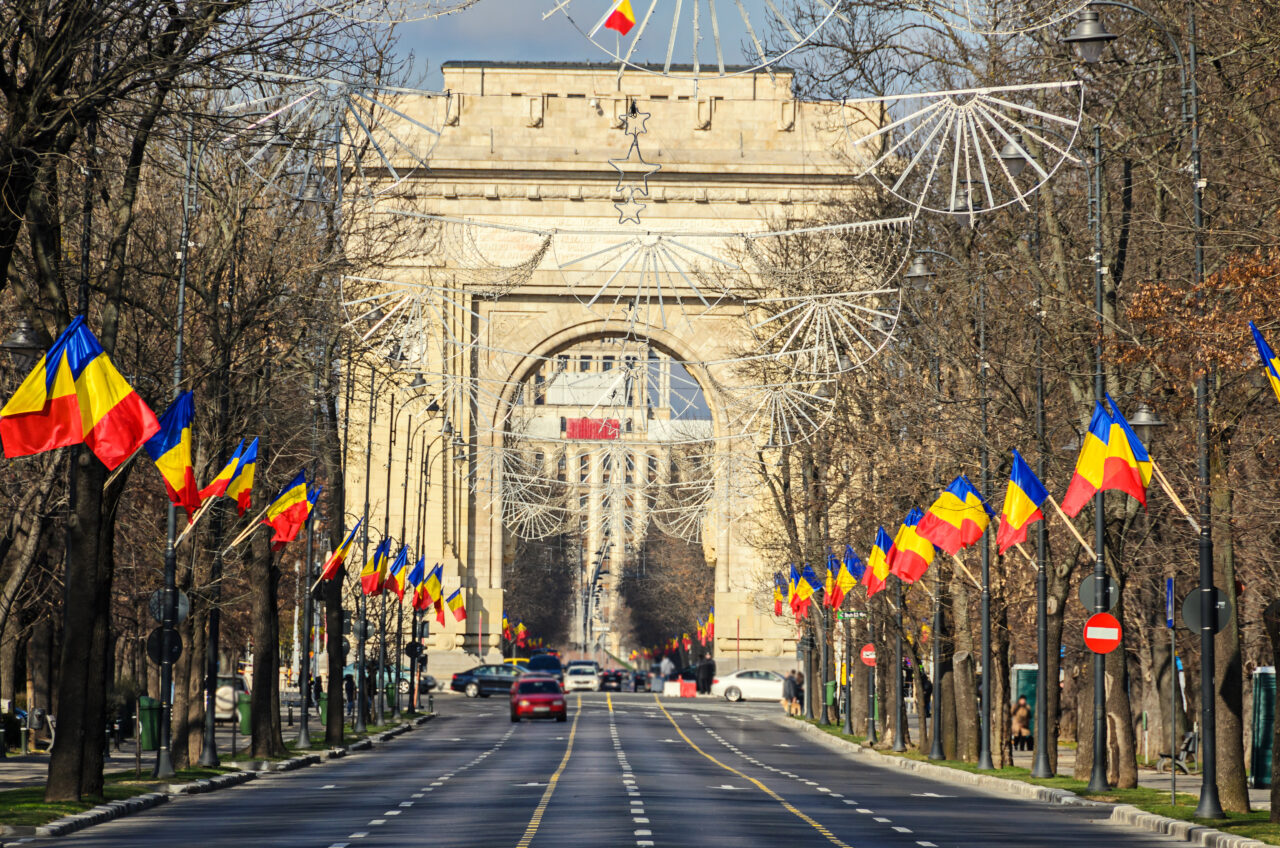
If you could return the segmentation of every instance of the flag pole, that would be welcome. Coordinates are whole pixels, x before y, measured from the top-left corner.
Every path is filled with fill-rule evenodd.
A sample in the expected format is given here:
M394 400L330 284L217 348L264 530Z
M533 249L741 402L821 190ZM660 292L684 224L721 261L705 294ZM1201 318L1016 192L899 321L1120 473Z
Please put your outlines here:
M1080 545L1082 546L1092 559L1096 559L1096 555L1093 549L1066 515L1056 500L1050 495L1047 499L1053 506L1063 522L1067 527Z
M1152 467L1155 477L1163 489L1175 506L1196 532L1200 532L1200 526L1175 492L1161 469L1153 458Z
M143 449L141 444L127 459L122 462L114 469L105 482L103 488L104 493L109 488L116 479L128 469L132 462Z
M321 576L310 586L309 592L314 592L317 587L326 579L322 576ZM326 565L333 554L331 550L326 556L324 561ZM321 575L322 575L324 570L322 566Z
M973 583L978 589L982 589L982 584L979 582L965 565L958 555L952 553L951 557L953 561Z
M203 502L197 510L190 518L189 523L178 536L175 542L175 547L181 544L184 539L193 531L196 525L204 516L208 511L210 506L216 498L209 498Z
M267 514L269 507L262 509L260 514L253 519L248 527L243 531L236 538L224 551L224 555L228 553L244 541L256 530L261 526L260 521Z

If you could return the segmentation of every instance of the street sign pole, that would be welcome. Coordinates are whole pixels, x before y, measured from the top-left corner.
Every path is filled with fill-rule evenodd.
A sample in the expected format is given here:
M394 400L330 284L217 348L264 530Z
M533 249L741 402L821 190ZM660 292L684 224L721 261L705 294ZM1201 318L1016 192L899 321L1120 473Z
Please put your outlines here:
M1177 689L1176 631L1174 625L1174 580L1169 576L1166 580L1166 625L1169 631L1170 639L1170 690L1171 694L1170 707L1170 733L1171 745L1170 749L1171 763L1171 805L1176 806L1176 782L1178 742L1176 721Z

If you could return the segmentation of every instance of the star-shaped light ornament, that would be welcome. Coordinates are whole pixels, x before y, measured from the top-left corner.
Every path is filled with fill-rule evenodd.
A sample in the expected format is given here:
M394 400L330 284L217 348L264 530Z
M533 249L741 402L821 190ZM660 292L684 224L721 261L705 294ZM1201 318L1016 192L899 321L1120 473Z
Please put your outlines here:
M652 113L640 112L633 102L629 112L617 116L623 125L624 133L634 137L647 132L646 123Z
M619 213L619 224L630 222L640 225L640 212L649 204L642 203L637 200L637 196L644 196L638 189L630 188L625 191L623 198L613 204Z
M609 159L609 164L615 168L619 175L616 191L624 192L632 187L646 197L649 191L647 181L649 176L661 170L661 165L647 162L642 156L637 142L633 141L625 158L617 159Z

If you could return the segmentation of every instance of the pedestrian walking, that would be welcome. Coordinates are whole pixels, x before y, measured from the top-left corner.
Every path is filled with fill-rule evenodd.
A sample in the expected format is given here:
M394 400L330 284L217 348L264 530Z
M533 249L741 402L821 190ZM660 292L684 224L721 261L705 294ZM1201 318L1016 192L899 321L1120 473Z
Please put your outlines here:
M794 669L789 671L783 682L783 687L782 704L784 711L787 715L794 715L794 705L796 694L796 681L795 677L796 673Z
M795 688L794 715L803 716L804 712L804 700L805 696L804 687L805 679L802 671L797 671L795 678Z
M345 674L343 681L343 688L345 708L346 714L348 718L354 717L356 704L356 685L354 677L350 674Z
M1017 703L1011 709L1011 721L1012 741L1014 750L1028 751L1032 749L1033 742L1030 728L1031 712L1025 696L1019 696Z
M675 665L669 655L664 655L659 665L659 670L661 675L664 680L675 680Z
M702 661L699 664L697 670L697 690L698 694L710 695L716 669L716 664L709 653L704 653Z

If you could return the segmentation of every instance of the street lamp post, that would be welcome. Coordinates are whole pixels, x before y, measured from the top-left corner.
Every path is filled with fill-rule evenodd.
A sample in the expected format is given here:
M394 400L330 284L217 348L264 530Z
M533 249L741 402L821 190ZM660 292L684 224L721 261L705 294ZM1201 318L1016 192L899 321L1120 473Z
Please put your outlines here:
M1208 388L1207 370L1202 368L1195 381L1195 399L1197 430L1197 463L1199 490L1199 521L1198 552L1201 623L1201 688L1202 786L1196 815L1205 818L1221 818L1223 814L1219 799L1216 780L1215 647L1214 643L1216 610L1213 603L1213 552L1211 530L1212 511L1210 502ZM1183 102L1182 121L1189 129L1193 209L1193 288L1197 290L1204 277L1203 241L1203 195L1202 160L1199 139L1197 62L1197 32L1194 0L1187 0L1188 50L1185 58L1178 41L1169 28L1153 15L1135 6L1116 0L1095 0L1078 17L1076 27L1064 41L1076 47L1082 59L1091 64L1100 61L1105 45L1116 38L1102 23L1098 7L1119 8L1143 17L1165 36L1178 63L1181 77Z
M980 743L978 769L994 769L991 753L991 680L992 656L990 615L991 601L989 528L981 537L981 658L982 680L980 694ZM985 328L986 294L985 278L979 274L977 279L978 295L978 331L979 353L978 384L982 441L979 448L981 496L985 504L990 498L990 467L988 440L986 335ZM922 256L929 255L945 259L964 270L972 283L973 277L967 266L954 256L944 252L925 249L918 252L906 275L910 279L920 280L932 276ZM940 745L935 741L930 754L931 758L942 758ZM971 193L966 193L965 198L970 208L976 208L977 200ZM935 605L935 622L940 621L940 612ZM935 657L938 657L937 635L935 631ZM935 739L939 736L935 720Z

